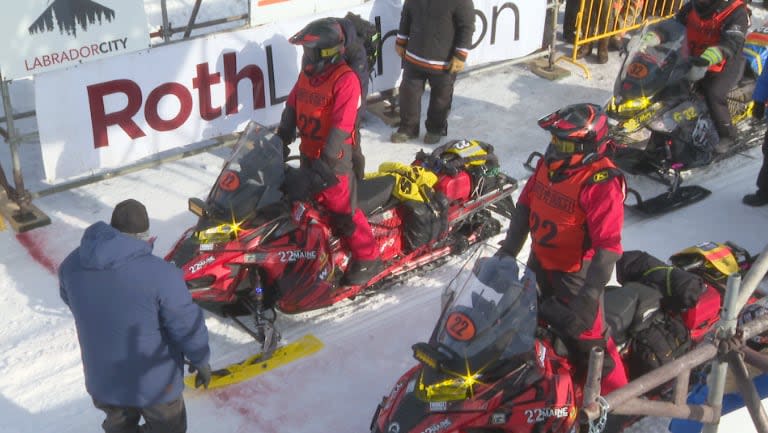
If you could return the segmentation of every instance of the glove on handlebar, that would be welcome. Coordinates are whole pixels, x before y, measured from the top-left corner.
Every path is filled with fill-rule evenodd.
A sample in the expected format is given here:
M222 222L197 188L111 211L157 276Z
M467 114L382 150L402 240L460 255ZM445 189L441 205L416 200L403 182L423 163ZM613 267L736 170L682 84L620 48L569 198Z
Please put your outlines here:
M659 35L657 33L652 31L648 31L642 36L641 40L644 45L649 46L653 46L658 45L661 43L661 39Z

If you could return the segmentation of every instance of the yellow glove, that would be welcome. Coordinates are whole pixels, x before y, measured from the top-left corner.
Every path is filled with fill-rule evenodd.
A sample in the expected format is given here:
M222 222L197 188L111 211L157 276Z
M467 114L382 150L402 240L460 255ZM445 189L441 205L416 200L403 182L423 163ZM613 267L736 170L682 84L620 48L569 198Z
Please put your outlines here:
M448 71L453 74L463 71L465 65L465 61L460 59L460 58L454 56L451 60L450 62Z
M395 50L399 57L403 58L404 57L406 48L403 46L395 44Z
M711 65L717 64L723 61L724 57L722 50L716 46L708 47L700 56L700 58L705 60Z

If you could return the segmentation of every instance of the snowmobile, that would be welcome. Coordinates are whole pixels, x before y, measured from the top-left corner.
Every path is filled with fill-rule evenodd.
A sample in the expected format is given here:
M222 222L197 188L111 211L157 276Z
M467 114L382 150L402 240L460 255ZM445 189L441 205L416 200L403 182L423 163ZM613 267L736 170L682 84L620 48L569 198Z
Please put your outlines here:
M621 170L628 174L645 176L666 186L668 191L645 200L636 189L628 188L635 203L629 206L643 214L652 215L661 214L700 201L709 195L710 191L698 185L682 185L683 177L700 168L704 167L761 143L766 128L752 121L752 94L766 56L765 49L768 33L753 32L748 35L744 55L750 59L740 82L727 96L733 123L739 132L738 145L725 154L716 155L713 149L719 138L703 95L689 78L689 72L698 59L689 56L685 26L674 20L665 20L645 27L626 44L624 61L615 82L612 98L604 105L610 120L609 136L614 141L607 153ZM532 171L534 159L542 157L541 152L533 152L524 165Z
M403 375L376 408L370 427L371 433L397 433L534 432L568 433L580 430L577 417L583 398L583 374L575 369L566 347L555 331L537 319L537 288L534 274L515 258L497 254L495 248L484 244L468 261L446 289L441 300L441 314L428 341L412 345L413 356L419 363ZM718 320L724 287L718 267L722 266L723 248L728 251L728 266L745 267L754 259L733 244L704 243L681 251L672 258L673 265L701 275L707 283L693 307L681 313L679 318L691 341L682 348L689 351L696 342L702 341ZM632 358L645 359L633 340L638 330L651 329L651 323L672 313L654 309L653 303L637 303L637 292L616 287L605 293L606 320L610 325L626 367L632 364ZM639 419L624 419L611 425L612 433L620 431ZM655 390L656 397L671 394L672 385Z
M616 80L612 97L605 107L611 122L611 134L617 144L611 155L616 164L626 173L645 175L666 185L668 191L658 196L644 200L636 190L631 191L636 203L633 208L648 214L662 213L694 203L707 197L711 191L697 185L681 186L684 172L706 166L761 143L765 129L752 121L752 95L762 62L749 62L741 79L727 96L729 110L739 135L736 146L725 154L716 155L713 150L719 138L705 100L695 81L691 81L688 73L698 60L689 56L685 26L674 20L666 20L646 27L627 44L627 52ZM755 53L746 47L743 55L751 58ZM747 40L764 36L757 33L749 36Z
M283 143L274 133L256 122L250 122L244 130L205 200L189 198L189 208L198 218L197 223L183 234L165 258L181 269L192 297L203 309L232 320L255 339L260 346L261 352L233 368L224 369L216 374L211 386L230 383L234 371L258 364L260 371L273 367L279 356L302 356L323 346L316 339L302 340L292 346L276 348L281 337L275 325L278 313L295 314L323 308L370 290L382 289L413 274L442 264L449 256L461 253L473 244L498 234L502 226L492 212L508 217L515 210L511 196L518 186L516 180L500 172L490 145L480 146L473 140L457 140L430 154L420 152L413 164L393 164L398 170L378 174L357 183L357 205L368 217L384 264L383 269L366 283L358 286L342 286L340 281L352 258L343 238L334 235L334 216L313 202L306 194L297 198L290 184L307 176L305 172L285 160ZM423 185L408 177L414 173L433 177L433 182ZM413 194L407 199L397 199L405 193Z

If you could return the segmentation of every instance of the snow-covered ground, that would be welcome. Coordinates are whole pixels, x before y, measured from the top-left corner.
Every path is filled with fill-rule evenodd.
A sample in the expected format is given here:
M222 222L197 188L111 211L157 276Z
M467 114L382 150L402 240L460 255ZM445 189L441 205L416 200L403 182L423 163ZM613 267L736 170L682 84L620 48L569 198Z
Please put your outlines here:
M72 316L59 297L55 270L66 254L78 245L83 229L98 219L108 221L113 205L129 196L145 203L149 209L153 233L158 236L155 252L163 256L178 236L196 219L186 209L187 197L204 197L229 149L220 149L117 178L36 199L34 203L52 218L51 225L22 234L0 231L0 413L0 433L99 432L103 414L94 409L84 387L80 356ZM374 409L399 376L413 364L410 345L428 338L439 311L440 292L462 263L458 259L418 279L414 279L381 294L346 301L321 313L279 318L279 323L288 342L310 331L324 341L325 348L314 355L244 383L213 391L186 390L190 433L216 432L297 433L338 432L367 432ZM457 83L449 125L450 137L479 139L494 144L504 171L521 180L529 176L522 164L531 151L545 149L548 136L536 126L536 119L566 104L589 101L602 104L609 96L619 64L616 52L607 65L589 64L593 77L587 81L576 68L563 64L573 74L555 83L536 77L525 65L508 65L462 75ZM761 251L768 242L765 232L768 208L749 209L740 203L742 194L752 192L761 157L758 148L711 168L690 180L713 190L713 194L703 202L654 219L645 219L628 212L623 233L625 249L643 249L663 259L683 248L705 240L736 242L753 252ZM408 162L418 150L432 148L419 142L393 144L388 141L391 129L371 114L365 120L362 143L370 171L386 160ZM238 360L255 350L249 337L230 323L209 314L206 321L210 331L214 367ZM39 151L33 144L24 146L25 181L32 192L45 187L39 161ZM721 432L754 432L745 409L722 419ZM207 12L209 18L244 12L245 0L234 2L203 2L204 8L216 3L215 14ZM187 21L193 1L168 1L176 23ZM666 431L666 422L657 418L633 429L645 432ZM647 192L661 192L663 188L633 177L629 182ZM32 107L31 95L22 91L14 93L14 105ZM158 23L160 2L145 0L151 22ZM2 146L0 163L7 169L11 168L6 149ZM756 22L766 17L763 9L755 9Z

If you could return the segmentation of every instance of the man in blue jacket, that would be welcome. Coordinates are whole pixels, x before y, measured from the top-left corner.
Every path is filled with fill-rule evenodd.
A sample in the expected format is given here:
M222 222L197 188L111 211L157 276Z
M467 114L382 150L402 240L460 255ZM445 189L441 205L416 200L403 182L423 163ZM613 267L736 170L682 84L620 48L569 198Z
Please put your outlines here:
M152 254L152 244L148 237L149 221L145 207L137 200L129 199L118 204L113 211L111 223L97 222L86 229L79 246L64 261L59 268L60 296L73 313L81 350L86 388L96 407L107 414L102 426L106 433L136 433L140 432L185 433L187 427L186 412L182 394L184 358L188 359L191 365L190 371L197 370L196 386L207 386L210 381L208 334L202 312L192 300L179 269ZM142 416L146 425L138 426Z
M757 189L755 193L746 194L743 198L743 203L749 206L757 207L768 204L768 131L767 129L762 145L763 161L756 181ZM763 122L765 119L765 105L768 100L768 72L768 68L763 68L762 72L759 77L753 93L754 108L753 106L753 117L756 122Z

